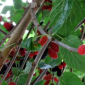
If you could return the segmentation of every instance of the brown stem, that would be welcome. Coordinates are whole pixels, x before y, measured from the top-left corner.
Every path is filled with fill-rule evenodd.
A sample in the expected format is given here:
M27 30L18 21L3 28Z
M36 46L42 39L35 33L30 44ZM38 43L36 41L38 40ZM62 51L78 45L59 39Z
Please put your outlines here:
M4 34L5 35L7 35L6 31L5 33L1 28L0 31L0 32Z
M3 39L0 43L0 47L8 37L12 34L15 29L15 26Z
M45 30L45 32L48 27L50 23L50 21L48 21L48 22L44 28L43 30Z
M7 46L14 43L19 42L20 39L22 39L24 33L28 26L32 20L30 13L30 4L28 10L27 8L25 15L24 13L24 18L23 16L20 22L12 34L9 40L5 45L6 46ZM5 62L5 61L7 58L10 52L16 45L13 45L9 47L1 50L0 57L0 69L1 69ZM44 1L45 0L38 0L39 5L41 6ZM35 7L37 8L34 8L35 12L36 14L39 9L39 7Z
M73 70L74 69L70 68L70 72L73 72Z
M76 32L80 26L81 28L81 26L85 20L84 18L78 25L75 29Z
M45 69L35 81L34 84L35 84L40 81L40 80L47 71L49 69Z
M72 51L77 52L77 48L74 48L67 45L61 42L56 39L54 42L63 47L69 50L70 51Z
M84 31L85 27L83 25L81 26L82 30L81 40L83 40L84 36Z

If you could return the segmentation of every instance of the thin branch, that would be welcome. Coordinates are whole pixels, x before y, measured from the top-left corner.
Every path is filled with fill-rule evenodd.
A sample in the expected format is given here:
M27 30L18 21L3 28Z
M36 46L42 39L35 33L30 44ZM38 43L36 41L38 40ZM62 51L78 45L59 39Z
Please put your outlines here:
M70 72L73 72L73 70L74 69L70 68Z
M48 22L44 28L43 30L45 30L45 32L48 27L50 23L50 21L48 21Z
M3 39L0 43L0 47L8 37L12 34L15 29L15 26Z
M31 31L34 26L33 22L32 24L26 37L27 39Z
M40 80L47 71L49 69L45 69L40 75L34 83L33 85L40 81Z
M12 66L16 58L19 51L20 47L18 47L15 54L12 59L5 73L0 81L2 84L3 81L6 77Z
M0 32L4 34L5 35L7 35L6 31L5 33L1 28L0 31Z
M78 25L75 29L76 32L80 26L81 28L81 26L85 20L84 18Z
M33 8L31 8L31 13L32 19L34 24L40 32L41 34L46 35L47 33L43 31L41 27L36 18L36 16L34 12Z
M84 36L84 30L85 28L82 24L81 29L82 27L82 33L81 40L83 40Z
M77 48L74 48L67 45L61 42L56 39L54 42L63 47L69 50L70 51L72 51L77 52Z

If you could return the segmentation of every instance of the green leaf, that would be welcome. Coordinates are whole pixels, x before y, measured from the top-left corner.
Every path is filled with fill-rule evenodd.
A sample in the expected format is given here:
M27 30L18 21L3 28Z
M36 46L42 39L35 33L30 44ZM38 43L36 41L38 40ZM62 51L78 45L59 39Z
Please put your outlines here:
M20 45L20 47L25 48L27 45L28 43L28 46L30 42L31 44L31 38L27 39L24 39Z
M65 44L66 44L72 47L78 48L82 43L80 39L76 36L72 35L70 35L66 38L65 39Z
M52 15L51 20L53 23L52 25L55 25L53 29L53 32L56 33L63 34L61 35L68 36L69 35L71 31L75 30L75 29L77 26L85 17L84 14L85 16L85 11L84 13L85 9L85 1L83 2L80 0L55 0L57 1L53 0L55 1L53 7L53 8L52 12L51 17ZM68 10L63 10L65 7L66 5L68 8ZM56 18L55 16L56 14Z
M53 58L49 57L48 53L47 56L45 59L45 63L48 64L49 64L49 63L52 59Z
M25 69L21 72L25 72L23 73L28 74L30 71L32 64L31 62L27 61Z
M0 42L4 37L4 36L0 31Z
M13 74L17 76L19 76L21 72L22 71L18 68L14 67L12 69Z
M58 66L62 61L60 54L58 54L58 58L56 59L52 59L54 60L50 61L49 65L51 65L53 67Z
M44 80L42 80L40 81L33 85L43 85L44 84Z
M18 80L17 85L25 85L26 81L26 80L28 76L27 74L23 75L20 75Z
M2 4L3 3L0 3L0 7Z
M42 69L47 69L52 68L59 65L62 61L61 57L60 56L59 54L57 59L53 59L50 61L49 62L47 65L47 61L45 64L45 62L41 62L37 65ZM49 60L49 58L47 59Z
M52 66L43 62L40 62L38 66L42 69L47 69L52 68Z
M83 84L79 78L74 74L70 72L67 72L63 73L64 74L60 77L60 81L59 85L83 85Z
M30 51L35 52L33 51L38 51L42 48L40 44L36 43L35 44L32 40L32 37L24 40L23 41L20 46L23 48L25 48Z
M2 0L0 1L5 2L7 0Z
M15 9L22 9L22 1L20 0L13 0L14 5Z
M44 19L48 17L50 12L51 11L45 10L42 11L42 16Z
M4 14L8 13L6 12L9 11L10 11L11 14L14 14L14 10L13 6L4 6L1 13Z
M85 57L80 55L76 52L71 52L68 50L60 46L60 55L66 63L68 65L72 68L73 68L80 71L85 72ZM70 45L69 46L77 48L78 47L80 47L78 46L82 44L80 40L75 36L69 35L71 36L67 36L69 37L67 38L63 41L67 43L64 44Z
M29 50L33 52L36 51L38 51L42 48L40 44L38 43L31 43L31 44L28 48L27 46L27 50Z
M18 13L20 12L17 13L16 11L16 14L15 14L11 17L12 21L16 22L17 24L18 22L22 17L23 12Z
M7 80L2 80L4 81L0 84L3 85L7 85L9 84L5 81ZM1 75L0 77L0 81L2 79Z
M53 29L54 34L55 33L62 27L64 23L67 19L71 11L71 10L73 3L74 0L53 0L53 9L52 9L50 17L51 23L55 25ZM66 26L66 25L65 24L65 26Z

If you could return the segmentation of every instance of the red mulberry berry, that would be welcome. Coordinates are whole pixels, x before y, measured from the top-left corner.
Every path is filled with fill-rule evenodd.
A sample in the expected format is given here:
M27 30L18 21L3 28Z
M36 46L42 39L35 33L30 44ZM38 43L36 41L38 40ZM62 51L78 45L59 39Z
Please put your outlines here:
M26 10L26 7L23 7L24 10Z
M61 65L58 65L58 68L62 70L63 69L63 65L59 64Z
M78 49L78 53L81 55L85 55L85 45L80 45Z
M39 51L35 51L34 54L37 55Z
M45 76L44 79L45 80L47 81L52 79L52 74L49 74Z
M13 25L7 22L6 23L5 21L4 26L7 30L7 31L11 31L11 30L13 27Z
M32 52L29 54L29 58L30 56L31 58L38 54L39 51L34 51L36 52Z
M42 8L42 10L47 10L51 11L52 7L52 5L43 5Z
M11 73L8 73L5 79L9 78L11 75Z
M79 31L82 33L82 30Z
M54 59L58 58L58 56L54 50L50 48L49 47L48 52L49 56Z
M66 63L64 62L62 62L62 66L65 67L66 67Z
M38 31L37 29L37 34L40 35L39 29Z
M14 49L10 52L9 57L13 58L13 56L14 56L16 51L14 50L16 49Z
M20 48L20 50L19 51L21 56L24 56L26 53L24 48Z
M51 85L54 85L52 82Z
M43 36L39 41L38 43L42 46L44 46L46 43L48 39L48 37L47 36Z
M16 85L15 82L11 82L7 85Z
M33 52L29 54L30 59L31 58L35 56L35 54Z
M44 85L49 85L50 81L50 80L46 81L45 81Z
M55 76L54 78L54 81L57 82L58 82L58 80Z
M49 70L48 72L47 70L46 75L50 74Z
M2 16L0 16L0 23L2 20Z
M39 74L41 74L43 70L38 67L37 69L39 70Z
M33 76L36 76L36 73L34 73Z
M51 43L51 47L54 51L58 53L59 51L59 47L56 43L52 42Z

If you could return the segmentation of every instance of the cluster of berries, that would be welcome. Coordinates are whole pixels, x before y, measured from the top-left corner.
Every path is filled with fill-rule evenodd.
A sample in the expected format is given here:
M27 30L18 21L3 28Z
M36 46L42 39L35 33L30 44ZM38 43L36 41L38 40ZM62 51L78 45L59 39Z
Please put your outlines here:
M59 47L56 43L52 42L49 44L48 51L48 53L51 58L55 59L59 58L58 57L57 53L59 53Z
M51 5L44 5L42 6L42 10L47 10L51 11L52 7L52 2L51 0L45 0L44 3L50 3Z
M20 56L25 56L26 52L26 49L22 48L20 48L19 53ZM16 49L17 48L15 48L10 52L9 57L11 57L11 58L15 55ZM17 57L18 57L18 56L17 55Z
M12 30L14 26L10 23L6 22L4 22L4 27L8 30L6 31L11 31Z
M44 85L50 85L48 84L52 81L50 80L57 82L58 82L58 77L57 79L54 75L53 77L52 74L48 71L47 71L43 79L45 80ZM43 69L41 69L38 67L37 69L39 70L39 74L41 74L43 71ZM34 76L37 76L35 74L37 73L35 73ZM52 82L51 85L54 85Z
M48 39L48 37L47 36L43 36L38 42L41 46L44 46L46 43ZM37 55L38 53L38 51L34 52L31 52L29 56L30 57L32 58L33 57Z
M60 65L56 66L50 70L53 72L57 72L57 76L59 76L60 77L64 68L66 67L66 63L64 62L63 61Z
M58 78L54 77L52 77L52 74L48 73L50 74L48 74L44 77L44 81L45 79L44 85L49 85L50 81L53 80L56 82L58 82ZM53 83L50 85L55 85Z
M85 55L85 45L80 45L78 48L78 53L81 55Z
M56 43L52 42L51 42L48 47L45 51L41 58L41 59L45 59L45 58L47 55L48 53L50 57L54 59L57 59L58 58L58 54L56 53L59 53L59 47ZM38 42L41 46L44 46L46 43L48 39L48 37L47 36L43 36ZM36 56L38 53L38 51L34 52L31 52L29 56L30 58L31 56L31 58Z

